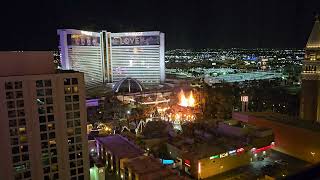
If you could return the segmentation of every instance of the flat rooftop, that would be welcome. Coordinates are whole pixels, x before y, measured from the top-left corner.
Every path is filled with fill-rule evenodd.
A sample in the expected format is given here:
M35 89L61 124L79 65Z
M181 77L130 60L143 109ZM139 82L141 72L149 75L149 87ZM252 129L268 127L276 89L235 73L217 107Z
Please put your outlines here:
M159 161L151 157L145 156L138 156L140 157L133 158L124 163L126 164L125 165L131 169L135 172L139 174L144 174L148 172L152 172L162 170L160 169L164 169L163 168Z
M160 161L152 157L146 156L141 156L134 158L127 160L129 161L124 162L124 165L136 173L140 175L149 179L181 179L178 175L173 172L172 170L168 169L160 163Z
M15 51L6 51L4 52L0 52L0 60L1 64L0 69L0 77L16 76L29 75L52 74L54 74L56 71L54 64L53 52L47 51L25 51L21 52Z
M242 112L240 113L246 115L250 116L254 116L254 117L272 121L289 125L294 126L299 128L303 128L315 131L320 131L320 124L311 122L309 121L302 120L298 118L282 114L273 112Z
M250 129L257 131L262 131L271 130L271 128L261 127L250 124L242 121L231 119L232 120L228 120L220 122L220 123L225 124L229 126L241 128L245 128Z
M119 135L112 135L114 136L99 137L95 137L96 141L103 145L107 150L111 151L113 155L114 155L120 159L125 158L131 158L139 156L143 154L145 152L142 150L137 146L130 142L126 139L123 137Z
M185 153L191 155L200 159L209 157L213 155L218 154L224 153L228 151L233 150L240 148L244 148L248 146L245 142L237 138L227 137L217 137L215 136L208 140L202 140L196 139L192 142L187 140L183 138L176 138L168 142L168 144L169 144L176 147L180 149Z

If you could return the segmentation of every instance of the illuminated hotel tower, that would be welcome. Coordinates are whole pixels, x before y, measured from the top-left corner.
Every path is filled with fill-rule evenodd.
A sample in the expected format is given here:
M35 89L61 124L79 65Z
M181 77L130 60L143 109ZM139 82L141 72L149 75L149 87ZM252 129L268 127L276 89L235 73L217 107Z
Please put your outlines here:
M128 77L137 79L145 85L156 85L165 81L165 60L164 56L165 48L165 34L158 31L138 32L113 33L104 31L100 32L93 32L71 29L59 29L57 32L59 36L59 46L61 57L61 68L67 70L73 70L85 73L84 74L86 88L88 89L100 86L106 83L110 83L117 82Z
M56 71L53 64L53 56L52 52L0 52L0 59L2 63L0 70L0 139L1 145L0 152L0 180L55 180L59 179L64 180L85 180L89 179L89 162L86 129L86 116L84 77L83 73L72 71Z
M302 81L302 92L301 96L300 115L301 119L320 123L320 26L319 17L317 17L311 33L308 40L305 50L305 58L303 62Z
M61 57L61 63L62 69L79 71L84 73L85 82L86 88L90 89L97 86L101 86L105 81L104 77L105 69L104 64L106 56L105 51L105 32L91 32L79 30L69 29L59 29L57 32L59 36L59 46Z

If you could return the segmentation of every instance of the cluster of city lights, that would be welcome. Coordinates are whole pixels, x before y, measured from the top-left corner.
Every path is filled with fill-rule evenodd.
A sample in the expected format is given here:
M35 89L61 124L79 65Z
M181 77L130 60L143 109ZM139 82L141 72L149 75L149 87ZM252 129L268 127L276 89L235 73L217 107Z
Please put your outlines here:
M173 120L182 121L180 120L187 121L193 120L195 119L194 115L190 114L187 114L177 113L175 114L169 114L169 118L172 120Z

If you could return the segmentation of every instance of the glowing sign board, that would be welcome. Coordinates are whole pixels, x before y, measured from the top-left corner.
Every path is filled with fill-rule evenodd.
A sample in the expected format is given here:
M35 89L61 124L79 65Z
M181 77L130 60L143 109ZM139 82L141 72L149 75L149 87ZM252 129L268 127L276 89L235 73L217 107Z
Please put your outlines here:
M90 99L86 100L86 107L95 107L99 106L99 99Z
M209 158L210 160L218 158L222 158L226 157L230 155L230 156L243 153L245 150L244 148L240 148L238 149L229 151L221 154L212 156Z
M111 38L111 42L112 46L143 46L156 45L160 45L160 36L156 35L152 36L129 36L113 37Z
M174 160L164 159L162 159L162 164L167 165L173 164L174 162Z
M67 37L67 44L71 46L99 46L100 44L100 37L91 36L83 34L68 34Z
M238 148L236 152L239 152L237 153L242 152L244 151L244 148L239 148L239 150Z
M233 150L228 152L229 154L229 155L237 153L236 152L236 150Z
M228 152L220 154L220 158L227 157L228 156Z
M236 151L238 155L243 153L244 152L244 148L240 148L236 150Z
M253 149L252 151L253 153L257 153L268 150L268 149L272 148L272 145L268 145L270 146L266 146L258 149Z
M241 102L248 102L248 96L241 96Z
M208 159L212 160L210 159L215 159L221 157L218 155L213 155L215 156L212 156Z

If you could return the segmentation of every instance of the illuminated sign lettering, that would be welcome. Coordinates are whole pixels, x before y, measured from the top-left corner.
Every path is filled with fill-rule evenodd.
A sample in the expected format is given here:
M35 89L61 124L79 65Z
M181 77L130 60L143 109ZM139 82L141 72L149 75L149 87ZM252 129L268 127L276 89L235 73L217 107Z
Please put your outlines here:
M160 45L160 37L158 36L123 36L119 37L113 37L111 38L111 42L112 46L141 46L156 45Z
M92 36L94 34L91 32L85 31L81 31L81 35L82 34L89 36Z
M141 32L132 32L130 33L125 33L126 36L140 36L144 34Z
M175 163L174 162L174 160L172 160L162 159L162 164L167 165Z
M243 148L239 148L238 150L237 148L237 152L241 152L245 150Z
M87 35L79 34L68 34L67 37L67 44L73 46L99 46L100 44L100 37L91 36Z
M228 152L220 154L220 158L227 157L228 156Z
M244 153L244 148L240 148L236 150L237 155L239 155L243 153Z
M245 150L244 148L240 148L238 149L229 151L221 154L212 156L209 158L210 160L218 158L222 158L226 157L230 155L230 156L243 153Z
M215 159L221 157L218 155L213 155L215 156L212 156L208 159L212 160L210 159Z

